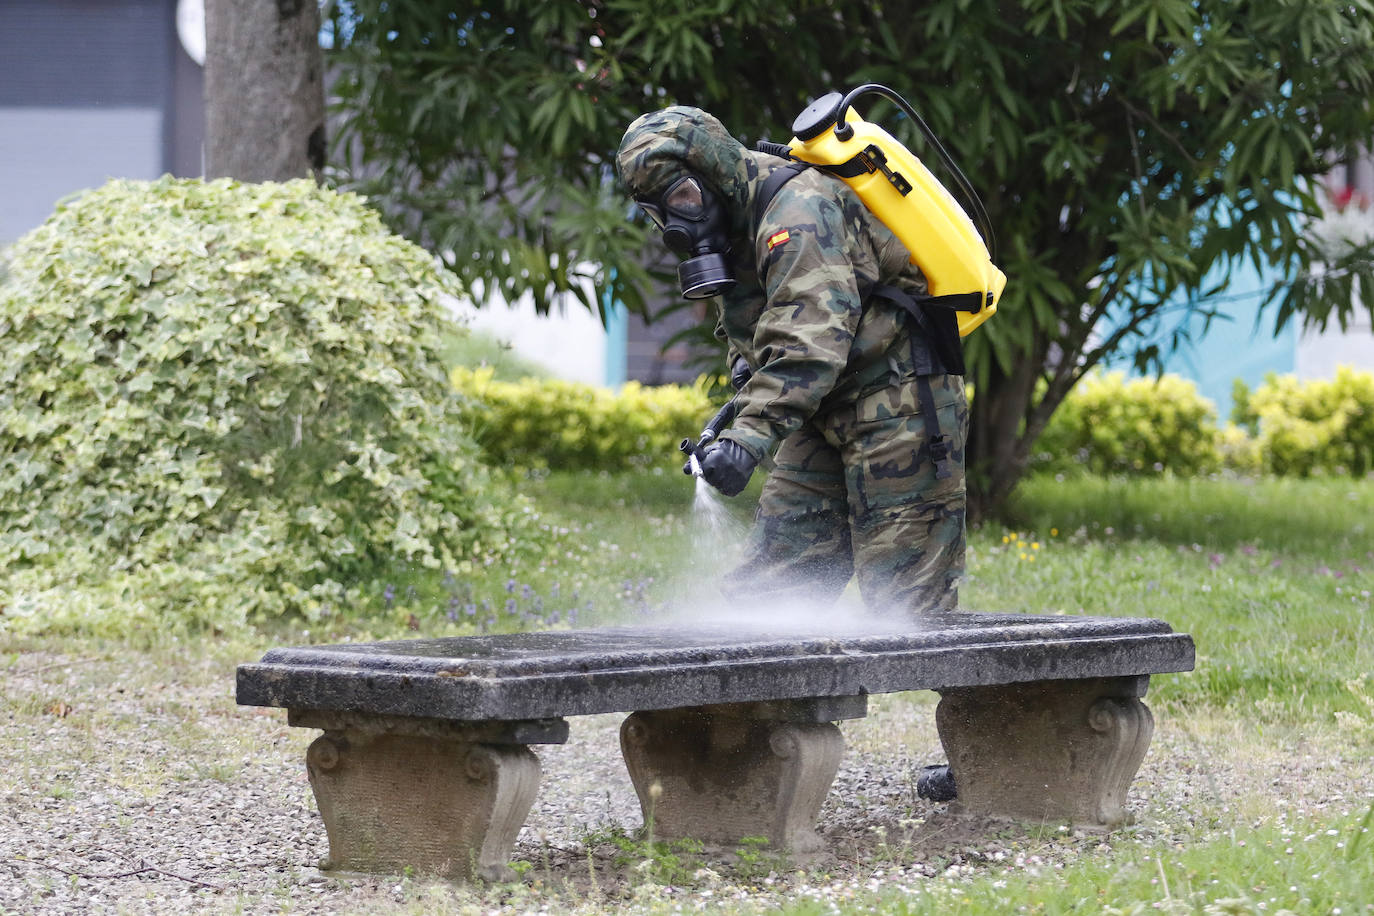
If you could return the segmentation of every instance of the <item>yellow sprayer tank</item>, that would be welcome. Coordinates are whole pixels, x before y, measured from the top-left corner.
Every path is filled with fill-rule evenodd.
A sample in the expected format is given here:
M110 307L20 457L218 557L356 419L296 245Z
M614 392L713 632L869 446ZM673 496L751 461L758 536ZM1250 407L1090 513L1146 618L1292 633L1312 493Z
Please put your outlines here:
M981 310L958 312L959 334L964 337L994 314L1008 278L992 262L987 245L964 210L919 159L881 127L863 120L851 107L844 115L844 127L837 133L836 122L843 95L831 93L813 103L792 124L796 135L788 145L793 158L832 170L855 191L867 207L902 241L927 279L931 296L983 293Z

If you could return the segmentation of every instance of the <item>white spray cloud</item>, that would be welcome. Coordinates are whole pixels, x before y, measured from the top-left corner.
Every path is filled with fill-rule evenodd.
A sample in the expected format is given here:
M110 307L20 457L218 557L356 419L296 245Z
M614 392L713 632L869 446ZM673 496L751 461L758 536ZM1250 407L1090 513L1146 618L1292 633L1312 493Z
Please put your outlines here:
M692 515L692 548L684 563L683 578L672 604L654 617L653 624L697 628L726 629L742 633L777 636L796 635L847 636L903 632L919 629L923 625L908 612L886 612L866 607L852 588L837 601L818 601L803 594L804 584L796 592L782 596L726 599L721 590L721 578L739 563L750 528L733 511L717 491L698 476Z

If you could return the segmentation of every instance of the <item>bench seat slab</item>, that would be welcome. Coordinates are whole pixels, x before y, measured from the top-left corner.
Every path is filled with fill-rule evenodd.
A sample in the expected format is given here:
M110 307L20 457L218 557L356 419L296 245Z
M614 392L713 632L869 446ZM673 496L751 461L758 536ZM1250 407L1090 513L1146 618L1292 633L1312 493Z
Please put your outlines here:
M594 629L272 649L258 663L239 666L237 692L239 704L477 722L491 720L537 720L603 713L993 685L1077 678L1109 677L1191 670L1194 658L1192 640L1159 620L949 612L916 621L816 624L795 631L718 625Z
M1126 821L1125 801L1129 785L1142 763L1153 732L1153 717L1142 701L1149 676L1056 681L944 690L936 712L937 726L959 794L951 811L1039 822L1068 823L1091 830L1111 828Z
M952 612L912 621L829 621L787 629L739 622L512 634L273 649L237 672L238 703L290 709L290 724L325 730L308 752L309 775L330 839L330 867L371 872L417 871L461 877L505 877L507 857L537 789L540 764L527 745L566 741L568 716L632 711L621 730L622 750L646 818L660 837L688 837L725 845L763 834L774 847L802 854L820 846L813 827L844 745L834 721L863 715L865 695L927 688L942 693L936 721L957 783L959 811L1105 827L1123 821L1126 789L1141 762L1153 730L1149 712L1140 701L1151 674L1192 670L1193 640L1159 620Z
M311 744L307 753L307 772L329 840L329 856L321 865L323 869L377 873L415 872L462 879L510 880L511 874L507 861L520 828L534 801L541 773L539 759L526 745L485 744L455 739L351 729L326 732Z
M738 847L746 837L766 836L771 847L803 858L824 848L815 828L820 809L836 773L845 746L840 731L834 723L761 718L744 710L688 708L635 712L623 722L620 733L622 753L637 794L647 830L657 839L691 838L713 846Z

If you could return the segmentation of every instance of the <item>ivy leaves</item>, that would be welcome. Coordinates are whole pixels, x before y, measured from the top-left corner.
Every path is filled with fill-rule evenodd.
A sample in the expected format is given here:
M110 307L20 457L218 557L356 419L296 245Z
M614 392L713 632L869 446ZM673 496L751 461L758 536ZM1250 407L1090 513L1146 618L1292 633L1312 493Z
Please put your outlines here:
M70 607L139 608L173 622L224 625L288 611L310 614L347 600L350 588L401 563L460 569L476 541L500 542L519 509L492 489L458 418L458 405L439 355L451 282L427 252L391 233L360 198L321 189L310 181L256 185L164 179L154 182L114 182L63 205L46 223L15 244L0 298L0 429L0 603L28 612L8 611L0 626L92 626L93 620L70 619ZM72 603L61 600L73 588L106 597Z

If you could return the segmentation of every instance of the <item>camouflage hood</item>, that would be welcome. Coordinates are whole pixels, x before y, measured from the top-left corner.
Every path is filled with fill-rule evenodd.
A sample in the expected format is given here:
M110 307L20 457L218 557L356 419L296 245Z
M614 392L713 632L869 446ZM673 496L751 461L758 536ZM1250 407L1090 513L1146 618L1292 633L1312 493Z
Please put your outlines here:
M676 106L643 115L631 124L622 139L617 157L619 175L634 197L651 199L685 171L691 171L712 184L731 214L733 236L739 236L747 231L748 219L761 171L761 160L772 157L750 151L733 137L719 120L703 110L682 106Z

